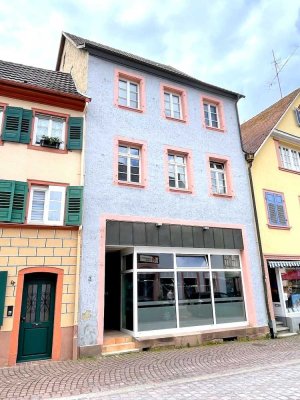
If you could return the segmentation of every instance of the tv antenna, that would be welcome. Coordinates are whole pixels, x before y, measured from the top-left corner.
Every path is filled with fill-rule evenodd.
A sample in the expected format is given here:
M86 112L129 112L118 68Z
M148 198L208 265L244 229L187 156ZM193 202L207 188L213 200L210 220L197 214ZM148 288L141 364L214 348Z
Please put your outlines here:
M270 84L271 87L276 79L277 81L280 93L280 97L282 98L283 97L280 80L279 75L279 74L287 64L292 57L295 53L298 50L299 46L296 46L296 47L292 53L290 55L285 61L281 67L280 65L281 61L280 59L276 59L275 55L274 50L272 50L273 60L274 60L273 62L275 69L276 73Z

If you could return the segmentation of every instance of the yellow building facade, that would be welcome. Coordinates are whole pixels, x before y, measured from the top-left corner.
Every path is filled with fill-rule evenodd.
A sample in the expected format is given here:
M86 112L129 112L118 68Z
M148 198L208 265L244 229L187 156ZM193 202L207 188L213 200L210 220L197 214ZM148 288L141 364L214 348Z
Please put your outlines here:
M300 320L300 249L299 244L300 230L300 91L299 88L241 126L244 150L247 154L253 185L253 189L259 232L265 276L266 290L270 318L272 322L274 333L286 332L286 334L298 332Z
M17 362L44 359L64 360L76 357L78 283L80 260L81 212L83 187L83 160L82 153L85 110L87 99L78 92L70 75L11 63L1 62L0 97L0 297L0 365L13 365Z

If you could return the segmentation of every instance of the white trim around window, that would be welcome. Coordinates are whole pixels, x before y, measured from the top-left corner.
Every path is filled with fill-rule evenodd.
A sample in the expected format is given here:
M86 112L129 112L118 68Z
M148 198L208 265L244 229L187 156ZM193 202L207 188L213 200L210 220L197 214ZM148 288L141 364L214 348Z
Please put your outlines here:
M31 186L30 197L28 213L28 223L34 224L57 225L63 225L64 217L65 202L66 188L63 186Z
M280 145L279 147L280 153L281 162L283 167L284 168L295 171L300 172L300 152L294 149L284 146Z

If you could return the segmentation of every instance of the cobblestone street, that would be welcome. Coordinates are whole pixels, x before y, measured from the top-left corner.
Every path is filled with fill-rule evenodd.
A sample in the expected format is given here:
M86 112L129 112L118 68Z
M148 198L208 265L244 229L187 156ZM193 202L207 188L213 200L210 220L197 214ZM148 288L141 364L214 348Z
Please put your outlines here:
M245 342L231 342L226 344L182 349L135 353L98 359L62 362L41 362L20 364L16 367L0 369L0 399L26 399L57 398L70 396L74 399L142 399L197 399L204 398L210 400L257 399L276 399L285 400L300 399L300 336L294 336L286 339Z

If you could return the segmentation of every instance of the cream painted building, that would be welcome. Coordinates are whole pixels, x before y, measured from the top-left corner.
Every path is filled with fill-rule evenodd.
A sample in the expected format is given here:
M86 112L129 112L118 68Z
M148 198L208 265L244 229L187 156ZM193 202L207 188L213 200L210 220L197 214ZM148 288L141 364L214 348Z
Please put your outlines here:
M242 125L242 131L243 145L250 165L260 238L263 257L263 263L270 318L275 333L299 331L300 315L300 249L299 245L300 229L300 89L297 89Z
M0 365L13 365L17 362L51 358L55 360L70 359L76 357L77 347L77 309L83 181L83 159L82 155L84 120L87 98L78 92L70 74L52 71L1 61L0 62L0 263Z

